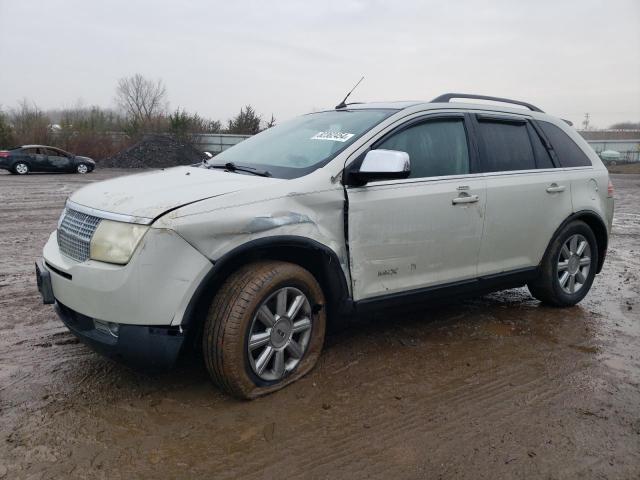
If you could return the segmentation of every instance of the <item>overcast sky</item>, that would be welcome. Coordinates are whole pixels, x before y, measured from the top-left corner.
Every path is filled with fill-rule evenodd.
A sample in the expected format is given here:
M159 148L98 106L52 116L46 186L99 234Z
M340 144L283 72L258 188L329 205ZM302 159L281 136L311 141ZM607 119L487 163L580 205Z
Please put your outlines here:
M278 122L312 110L334 107L362 74L366 77L352 97L353 101L430 99L445 92L467 92L516 98L531 102L547 112L580 123L585 112L590 112L593 126L604 127L623 120L640 121L640 0L432 1L333 0L309 1L106 0L0 0L0 104L7 109L26 96L44 109L75 105L80 100L86 105L113 106L117 78L137 73L166 82L171 109L181 107L223 121L250 103L266 118L273 113Z

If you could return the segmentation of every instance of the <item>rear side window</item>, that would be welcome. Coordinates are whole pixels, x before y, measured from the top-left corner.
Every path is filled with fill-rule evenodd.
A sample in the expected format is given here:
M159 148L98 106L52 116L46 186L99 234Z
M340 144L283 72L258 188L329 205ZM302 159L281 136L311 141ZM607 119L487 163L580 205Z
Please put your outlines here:
M530 125L527 127L533 147L535 155L537 168L542 169L554 168L554 165L550 156L549 152L542 142L542 141L537 131Z
M554 150L562 167L592 166L591 161L572 139L558 127L549 122L539 121L537 123L545 134Z
M515 123L478 119L478 124L484 163L483 170L487 172L492 172L536 169L535 158L526 123Z
M411 171L410 178L418 178L465 174L469 174L469 157L466 133L463 119L443 119L429 121L404 129L381 142L376 148L401 151L408 153L411 164Z

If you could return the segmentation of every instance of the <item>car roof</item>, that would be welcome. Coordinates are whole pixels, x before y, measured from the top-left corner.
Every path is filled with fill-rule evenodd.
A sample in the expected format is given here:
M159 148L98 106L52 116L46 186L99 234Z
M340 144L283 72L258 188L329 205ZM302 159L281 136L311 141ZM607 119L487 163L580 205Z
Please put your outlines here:
M524 107L513 107L491 104L486 104L466 102L440 102L418 101L391 101L387 102L377 102L357 103L347 104L347 110L377 109L406 110L404 109L418 110L441 109L445 108L454 109L465 109L495 111L500 111L531 114L532 111Z
M407 114L429 110L455 110L513 114L538 119L551 120L555 123L561 122L571 124L571 123L547 114L539 110L535 111L523 106L506 106L509 104L490 101L492 103L473 103L470 101L455 101L441 102L419 101L391 101L389 102L380 102L356 103L348 104L345 110L385 109L401 111Z

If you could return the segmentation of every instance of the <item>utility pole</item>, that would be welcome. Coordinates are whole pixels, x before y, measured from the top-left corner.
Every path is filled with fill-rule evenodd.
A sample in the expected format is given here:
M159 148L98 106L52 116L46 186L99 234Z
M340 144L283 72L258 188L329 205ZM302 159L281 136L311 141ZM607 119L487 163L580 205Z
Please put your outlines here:
M589 113L585 113L583 123L582 121L583 130L589 130L590 126L590 115Z

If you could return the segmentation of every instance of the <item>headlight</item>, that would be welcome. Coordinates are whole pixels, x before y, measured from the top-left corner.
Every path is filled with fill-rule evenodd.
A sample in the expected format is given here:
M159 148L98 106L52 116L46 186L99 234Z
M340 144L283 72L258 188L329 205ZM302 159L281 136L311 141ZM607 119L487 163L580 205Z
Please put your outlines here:
M130 259L137 246L149 227L142 225L112 221L103 219L101 220L92 237L90 245L90 259L117 264L126 264Z

